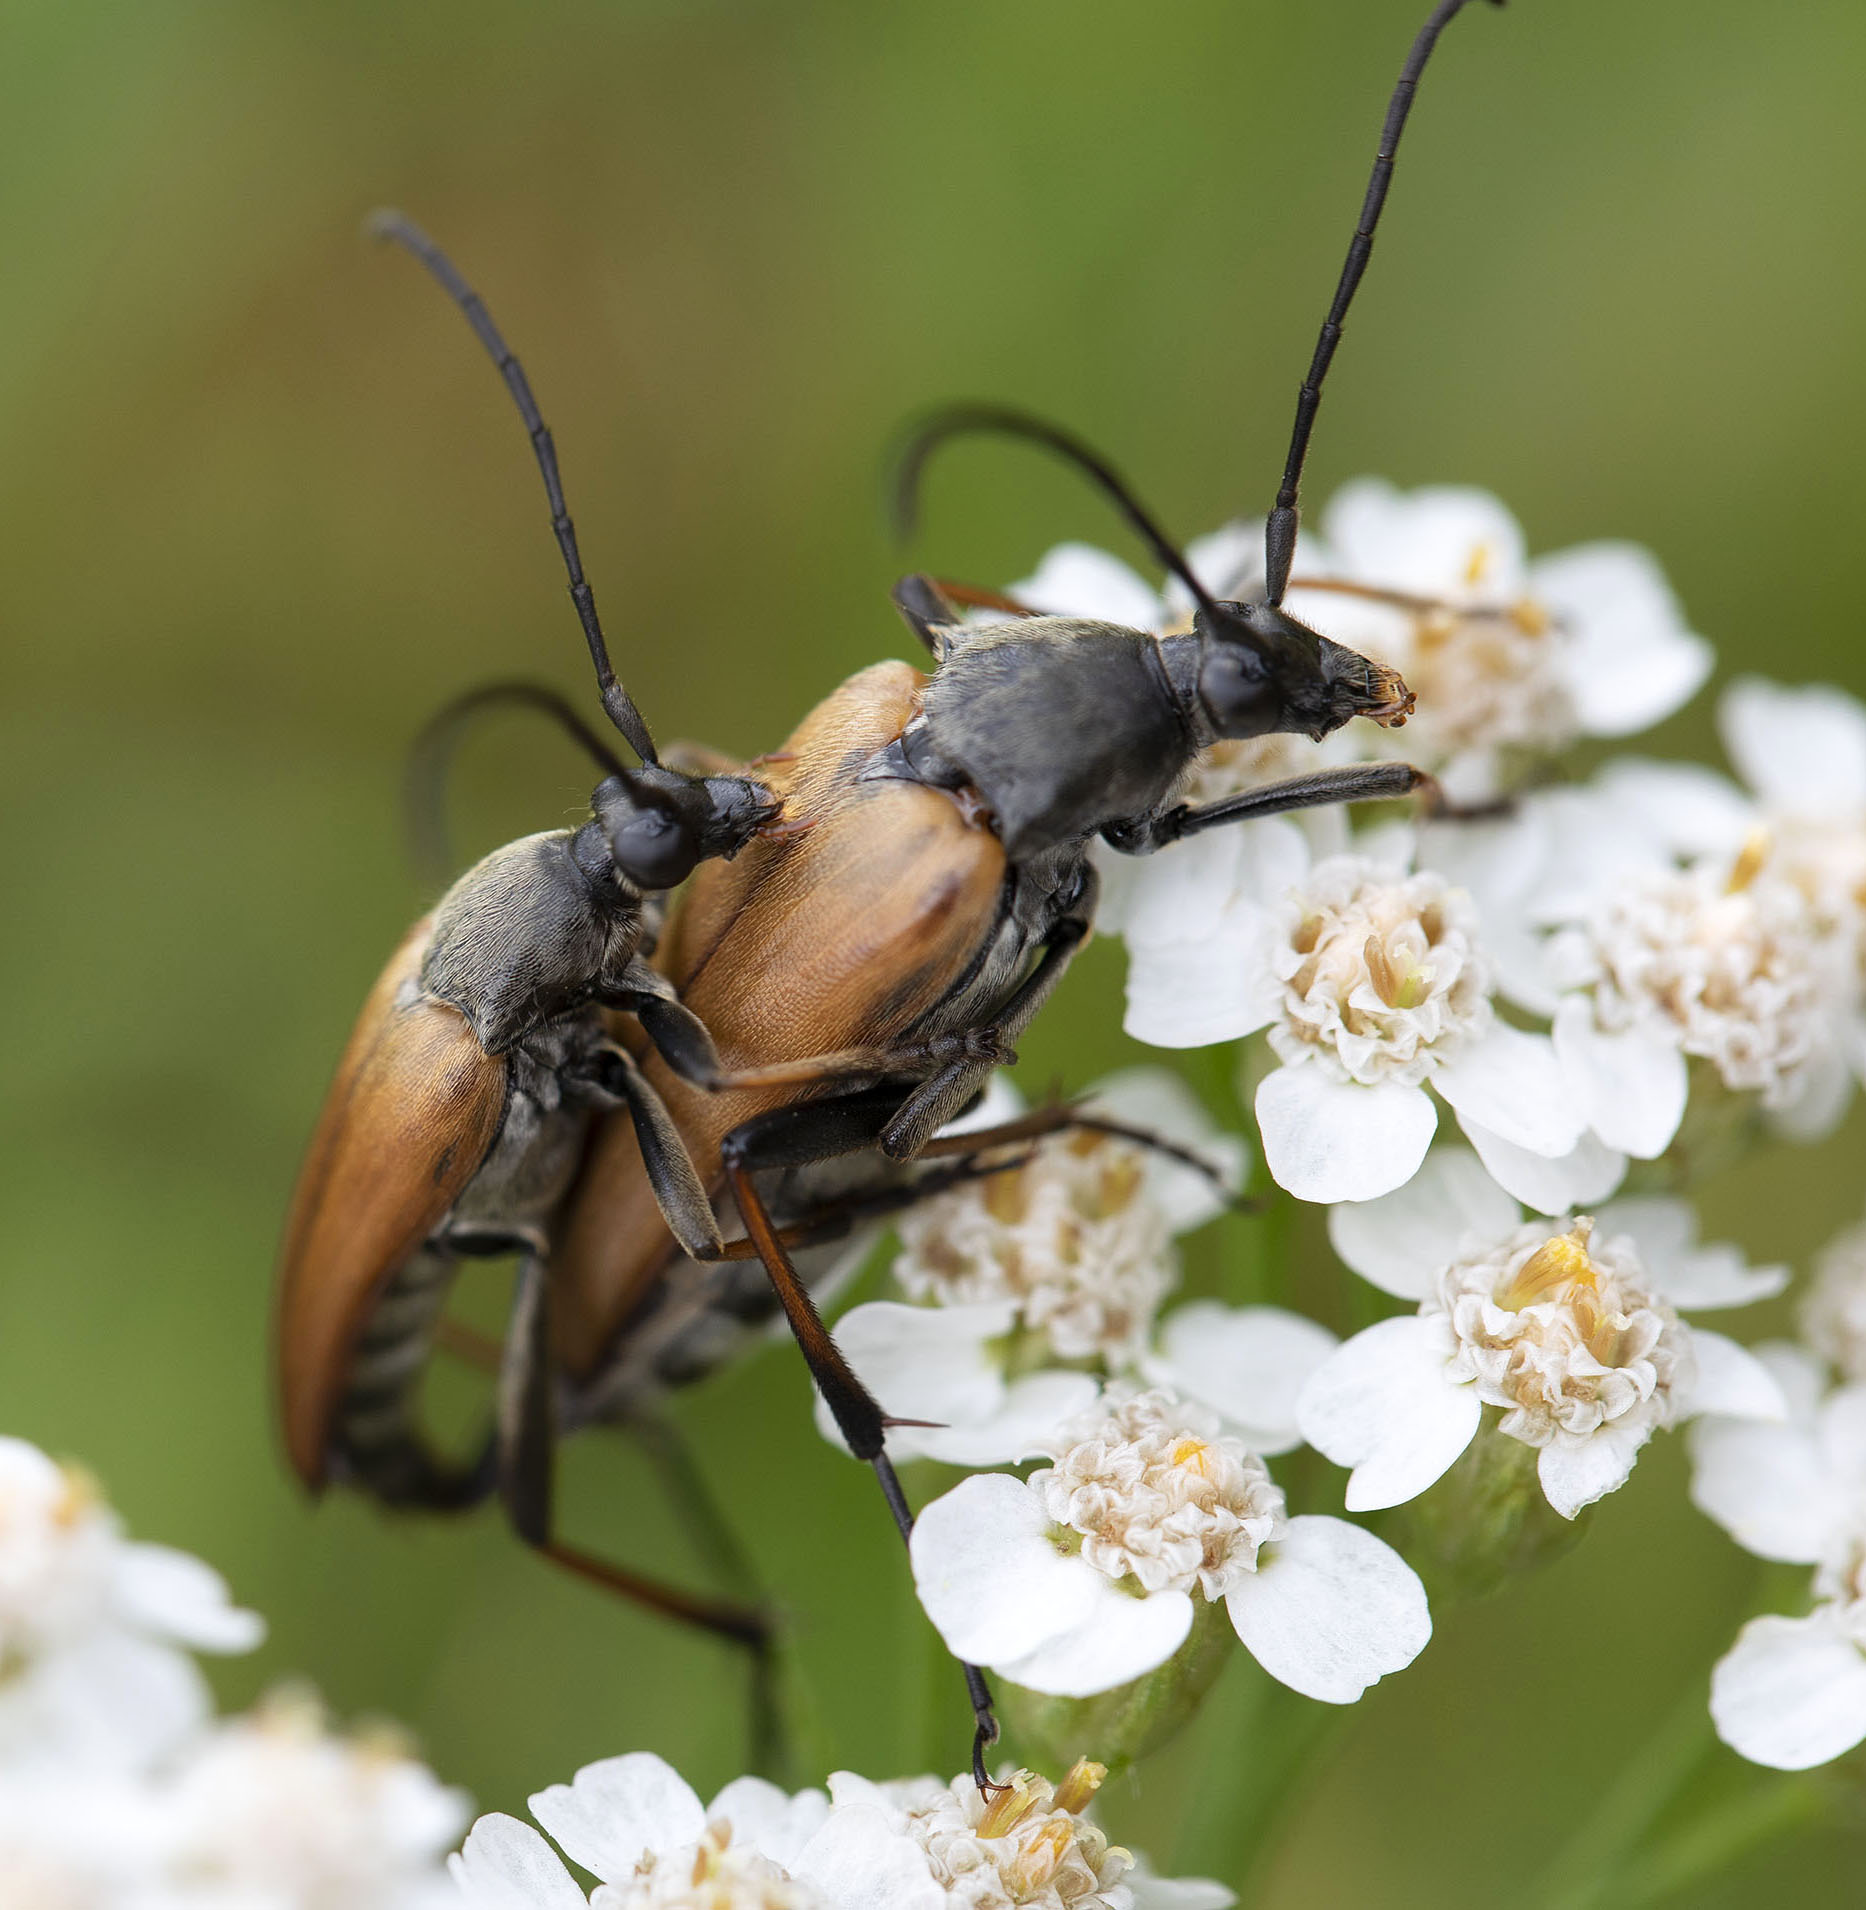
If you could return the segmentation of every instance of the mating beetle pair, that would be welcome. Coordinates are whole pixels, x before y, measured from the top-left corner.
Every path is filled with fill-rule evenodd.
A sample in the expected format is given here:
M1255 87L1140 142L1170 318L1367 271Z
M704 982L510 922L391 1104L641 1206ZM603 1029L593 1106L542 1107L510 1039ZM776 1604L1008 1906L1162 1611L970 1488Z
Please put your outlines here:
M379 229L417 253L453 295L496 360L531 434L607 714L643 764L631 772L572 716L568 722L606 770L584 827L513 843L471 870L404 943L369 999L313 1141L287 1232L278 1320L287 1447L307 1484L342 1475L393 1503L456 1507L499 1489L522 1536L576 1570L750 1642L763 1636L755 1611L667 1589L563 1546L550 1527L550 1455L561 1430L640 1414L662 1388L703 1373L775 1291L850 1450L874 1466L904 1532L912 1519L884 1451L886 1413L843 1361L809 1297L822 1246L856 1215L885 1209L1068 1116L941 1140L1061 981L1095 916L1094 839L1131 854L1246 816L1420 791L1430 779L1398 762L1325 771L1189 808L1174 793L1209 742L1287 730L1322 737L1357 715L1398 724L1412 703L1398 677L1302 625L1281 609L1295 541L1300 477L1324 377L1369 250L1415 83L1440 31L1465 0L1441 0L1415 41L1390 108L1360 225L1301 395L1285 476L1268 523L1263 589L1248 602L1217 602L1112 471L1062 432L1008 412L959 411L935 421L915 444L908 481L934 443L963 429L1007 430L1061 451L1112 496L1198 605L1191 631L1163 636L1080 619L1028 615L973 625L933 579L908 578L895 601L934 659L930 676L897 662L874 664L832 692L752 774L688 775L665 766L611 665L562 495L553 447L521 370L477 299L423 234L392 216ZM520 1254L519 1292L501 1356L498 1426L483 1455L458 1465L435 1457L413 1418L414 1389L457 1260L482 1251ZM994 1730L984 1681L967 1668L978 1726L975 1766ZM723 1241L713 1205L729 1189L747 1237ZM650 896L686 880L662 926Z

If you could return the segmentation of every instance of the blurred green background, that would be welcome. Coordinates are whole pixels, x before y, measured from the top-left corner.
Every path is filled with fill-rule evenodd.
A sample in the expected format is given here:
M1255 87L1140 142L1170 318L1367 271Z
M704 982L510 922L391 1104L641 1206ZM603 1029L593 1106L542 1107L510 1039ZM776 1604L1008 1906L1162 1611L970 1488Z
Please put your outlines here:
M756 751L852 667L909 649L884 595L901 564L878 511L880 452L905 413L952 395L1018 399L1105 442L1187 533L1267 503L1295 385L1351 225L1382 104L1423 0L949 0L948 4L169 0L8 3L0 68L0 366L6 1060L0 1424L95 1466L136 1531L198 1549L273 1621L270 1644L221 1678L231 1701L290 1671L313 1677L340 1710L390 1713L489 1808L620 1748L660 1749L706 1789L741 1768L740 1681L722 1652L564 1581L483 1517L405 1529L341 1498L311 1510L286 1479L270 1426L264 1321L278 1218L331 1064L370 979L424 897L409 870L396 795L406 741L438 701L485 676L530 671L587 695L580 647L523 437L459 319L409 264L358 239L366 209L393 200L429 224L486 292L541 392L623 672L659 731ZM1423 92L1378 258L1330 390L1311 496L1362 470L1495 487L1543 550L1600 534L1650 543L1729 668L1866 683L1858 646L1866 255L1858 220L1866 14L1851 0L1773 11L1691 0L1527 0L1460 20ZM1613 1787L1627 1752L1705 1675L1759 1587L1754 1567L1686 1506L1679 1441L1658 1445L1567 1561L1486 1606L1444 1613L1428 1657L1357 1709L1258 1882L1265 1904L1505 1903ZM777 1348L685 1397L678 1411L787 1609L819 1711L806 1754L883 1775L927 1762L929 1709L956 1749L957 1689L930 1698L901 1566L867 1480L815 1438L797 1360ZM1009 580L1063 535L1119 540L1096 501L1022 452L980 445L941 466L921 556L955 573ZM1110 1798L1112 1822L1166 1863L1215 1864L1250 1694L1237 1671L1196 1731ZM1859 1203L1860 1122L1819 1151L1758 1157L1713 1190L1710 1226L1798 1262ZM575 815L589 787L579 760L519 719L469 750L456 814L474 847ZM565 1509L575 1534L640 1564L696 1571L636 1454L600 1436L570 1454ZM1118 952L1097 949L1025 1050L1030 1076L1080 1082L1117 1059ZM1795 1900L1860 1878L1866 1840L1837 1830L1691 1891L1701 1905ZM1709 748L1707 697L1658 746ZM1340 1281L1315 1257L1313 1303L1340 1316Z

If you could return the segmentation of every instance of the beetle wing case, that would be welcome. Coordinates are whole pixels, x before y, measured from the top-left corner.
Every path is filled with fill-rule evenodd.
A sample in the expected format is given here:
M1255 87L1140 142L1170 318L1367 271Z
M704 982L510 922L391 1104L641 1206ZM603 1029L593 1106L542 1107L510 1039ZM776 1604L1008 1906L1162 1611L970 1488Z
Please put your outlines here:
M473 1178L499 1131L506 1099L507 1065L486 1053L459 1012L415 992L432 925L426 919L411 931L370 993L332 1083L294 1194L281 1255L273 1325L285 1440L293 1469L314 1490L324 1482L328 1437L356 1337L382 1281L415 1251Z
M848 680L811 712L762 773L785 799L785 818L813 825L781 839L756 841L734 860L704 863L677 902L656 961L711 1032L728 1066L750 1066L860 1045L895 1043L938 1005L990 938L1005 887L1006 861L998 840L946 793L911 781L862 778L862 771L917 713L927 678L899 661L874 665ZM628 1118L611 1116L600 1123L553 1247L553 1296L559 1355L573 1376L586 1376L602 1361L638 1301L675 1252L652 1196ZM709 1095L688 1087L651 1054L643 1065L675 1117L704 1179L718 1184L720 1141L741 1121L801 1095L794 1089Z

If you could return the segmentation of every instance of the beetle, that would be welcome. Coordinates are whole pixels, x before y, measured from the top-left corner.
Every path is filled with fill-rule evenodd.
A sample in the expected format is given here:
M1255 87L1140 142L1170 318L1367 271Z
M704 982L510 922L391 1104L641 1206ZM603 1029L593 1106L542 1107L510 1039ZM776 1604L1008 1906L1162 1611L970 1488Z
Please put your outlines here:
M455 717L491 699L528 701L562 724L603 770L582 826L533 834L495 850L466 872L404 939L365 1001L307 1152L285 1226L274 1318L277 1382L287 1457L311 1491L339 1479L393 1505L463 1508L498 1490L520 1535L556 1563L744 1643L763 1645L766 1620L747 1604L681 1592L561 1543L551 1513L551 1377L540 1356L553 1215L577 1170L592 1120L601 1110L626 1110L660 1217L696 1262L731 1255L678 1129L618 1032L626 1016L644 1049L699 1092L789 1078L793 1069L728 1072L704 1026L650 961L663 894L703 863L785 835L781 797L752 775L690 773L663 763L643 717L615 676L563 496L553 444L518 365L477 300L470 308L527 420L607 716L641 760L629 770L560 697L533 687L499 686L461 701ZM418 1424L416 1388L450 1286L463 1258L516 1255L521 1263L494 1436L465 1461L438 1455ZM452 270L421 231L394 214L376 225L446 277Z

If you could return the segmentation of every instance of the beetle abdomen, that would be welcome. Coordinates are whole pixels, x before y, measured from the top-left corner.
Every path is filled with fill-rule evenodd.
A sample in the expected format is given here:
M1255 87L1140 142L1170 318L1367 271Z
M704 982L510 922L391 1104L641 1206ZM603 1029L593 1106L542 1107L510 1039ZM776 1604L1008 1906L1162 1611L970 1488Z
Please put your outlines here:
M388 1505L439 1510L461 1509L485 1499L494 1481L491 1441L471 1462L451 1461L436 1452L418 1423L420 1380L458 1264L452 1255L428 1247L394 1272L358 1338L330 1433L328 1464L331 1476L360 1487Z

